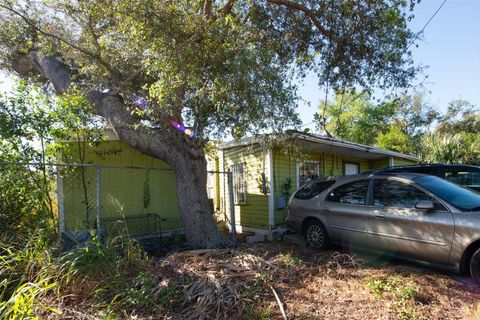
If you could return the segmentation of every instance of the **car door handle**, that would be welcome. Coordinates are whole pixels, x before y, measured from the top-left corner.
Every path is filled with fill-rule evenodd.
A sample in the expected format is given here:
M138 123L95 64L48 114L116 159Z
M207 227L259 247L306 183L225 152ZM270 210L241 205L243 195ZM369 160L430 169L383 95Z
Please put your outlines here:
M325 209L324 208L323 213L328 214L332 212L328 209Z
M375 217L376 219L380 219L384 220L387 218L385 217L387 216L383 215L376 214Z

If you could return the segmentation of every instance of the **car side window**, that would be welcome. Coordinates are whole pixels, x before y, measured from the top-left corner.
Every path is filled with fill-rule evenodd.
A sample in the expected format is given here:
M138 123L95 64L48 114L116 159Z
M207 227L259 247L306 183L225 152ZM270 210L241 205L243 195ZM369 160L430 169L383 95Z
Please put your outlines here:
M359 181L351 182L343 185L333 190L327 195L326 200L329 201L343 203L347 204L362 205L366 205L366 200L369 182L369 180L361 180Z
M335 183L335 180L328 180L326 181L322 181L311 183L309 183L303 186L295 193L294 198L296 199L307 200L312 198L324 191Z
M480 185L480 173L476 172L462 171L448 171L446 172L445 173L445 179L449 181L463 186L472 187L479 187Z
M413 186L399 181L388 180L384 179L375 179L373 187L373 206L406 208L414 208L418 201L423 200L429 200L433 201L435 200L424 192Z

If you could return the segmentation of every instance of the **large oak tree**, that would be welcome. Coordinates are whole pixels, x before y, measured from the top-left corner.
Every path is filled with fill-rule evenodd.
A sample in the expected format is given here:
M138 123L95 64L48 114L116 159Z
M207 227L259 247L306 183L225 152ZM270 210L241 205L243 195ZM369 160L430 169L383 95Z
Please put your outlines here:
M203 148L209 137L232 135L238 137L252 132L281 130L298 124L296 79L313 70L323 83L335 87L350 86L405 87L415 72L408 49L415 35L406 28L415 1L397 0L109 0L88 1L81 0L0 0L0 61L2 68L34 81L51 83L57 94L63 94L73 87L90 101L93 113L104 117L122 140L141 152L166 161L175 172L180 210L188 241L192 247L215 247L223 243L210 212L206 190L206 164ZM171 126L171 120L193 129L195 136L191 138ZM149 103L135 104L139 97L145 98Z

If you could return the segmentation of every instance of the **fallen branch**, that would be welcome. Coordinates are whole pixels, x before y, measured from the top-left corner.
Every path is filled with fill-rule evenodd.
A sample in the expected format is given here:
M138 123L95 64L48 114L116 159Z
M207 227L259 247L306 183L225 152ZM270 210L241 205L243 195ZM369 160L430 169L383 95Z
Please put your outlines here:
M283 305L277 293L274 288L270 285L269 285L276 299L278 304L284 320L288 320L287 316L286 315L285 311L283 307Z

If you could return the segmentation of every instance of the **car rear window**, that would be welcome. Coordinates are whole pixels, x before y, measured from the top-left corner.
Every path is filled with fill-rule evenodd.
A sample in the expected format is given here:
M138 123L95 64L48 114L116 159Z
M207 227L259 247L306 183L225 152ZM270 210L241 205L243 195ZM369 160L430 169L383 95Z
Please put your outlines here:
M312 198L316 196L331 186L335 183L335 180L328 180L324 181L320 181L311 183L309 183L303 186L295 193L294 198L296 199L307 200Z
M480 172L457 171L456 171L449 171L445 172L445 179L451 182L453 182L457 184L469 187L480 187Z
M415 183L429 191L443 200L451 204L462 211L472 211L480 210L480 194L474 191L462 187L458 185L433 176L421 176L413 179Z

